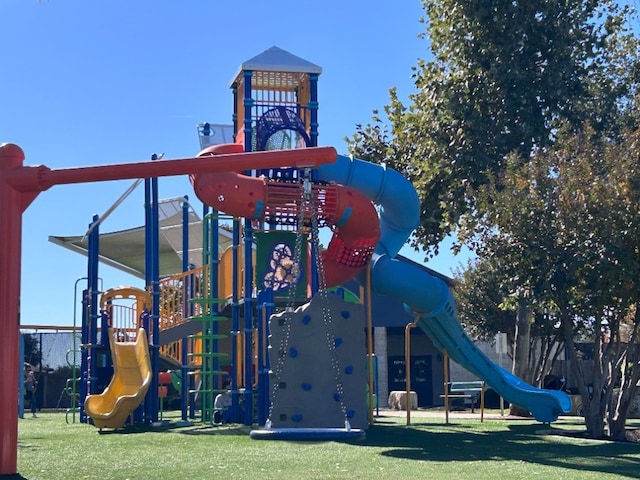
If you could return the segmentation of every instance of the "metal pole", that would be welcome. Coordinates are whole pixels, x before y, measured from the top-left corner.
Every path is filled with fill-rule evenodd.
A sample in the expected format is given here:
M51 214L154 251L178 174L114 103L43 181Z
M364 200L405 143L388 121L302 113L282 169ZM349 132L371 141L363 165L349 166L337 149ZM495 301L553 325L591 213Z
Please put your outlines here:
M503 341L506 334L504 335L499 330L496 336L496 341L499 359L499 364L500 368L503 368L503 358L502 356L506 346L506 342ZM500 408L501 416L504 416L504 400L501 394L500 396Z
M369 387L368 391L369 401L369 423L374 424L373 405L373 354L374 356L373 345L372 318L372 303L371 272L371 268L369 263L366 270L366 308L367 328L366 332L367 338L368 368L368 381Z
M444 388L445 410L445 423L448 424L449 422L449 364L448 353L446 349L443 350L444 374Z
M410 357L411 359L410 350L411 350L410 333L411 329L418 325L418 319L416 315L415 321L406 325L405 330L405 366L406 400L406 424L410 426L411 420L411 392L411 376Z

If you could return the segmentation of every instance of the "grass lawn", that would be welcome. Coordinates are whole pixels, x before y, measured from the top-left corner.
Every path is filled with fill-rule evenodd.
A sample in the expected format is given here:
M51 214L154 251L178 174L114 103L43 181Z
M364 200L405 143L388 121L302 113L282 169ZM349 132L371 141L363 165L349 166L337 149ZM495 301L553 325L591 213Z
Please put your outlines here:
M539 433L551 428L531 420L502 420L450 419L450 425L445 425L442 416L412 416L411 425L406 427L404 417L382 416L370 427L364 440L345 442L294 442L250 439L248 426L208 426L200 424L183 428L135 428L101 434L92 426L78 423L66 424L64 413L42 413L36 418L19 419L18 456L18 478L51 480L96 479L161 479L198 480L218 477L244 479L443 479L585 479L640 478L640 444L597 441ZM584 429L582 418L564 418L552 425L554 429Z

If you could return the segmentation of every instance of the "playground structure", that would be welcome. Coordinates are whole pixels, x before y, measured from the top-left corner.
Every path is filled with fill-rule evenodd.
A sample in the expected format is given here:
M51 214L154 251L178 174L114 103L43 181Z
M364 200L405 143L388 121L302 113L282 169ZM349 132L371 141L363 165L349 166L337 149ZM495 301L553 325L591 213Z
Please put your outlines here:
M24 152L13 144L0 145L0 230L6 233L0 256L0 309L5 333L0 358L10 369L17 371L19 335L18 313L22 213L39 193L55 185L132 178L149 178L148 204L158 205L152 179L163 176L190 174L198 198L214 209L208 231L217 238L217 210L234 216L230 288L231 353L233 402L240 420L249 425L256 419L266 432L303 432L320 437L342 419L346 426L337 433L350 432L350 418L362 419L346 405L349 395L341 376L357 373L363 399L365 395L364 349L359 359L340 358L335 323L345 322L352 311L327 293L328 288L355 277L374 291L402 300L415 315L419 325L447 355L493 387L505 400L529 410L538 421L551 422L570 410L571 402L564 392L535 389L494 364L466 336L457 319L452 295L443 281L395 257L419 222L419 198L410 182L392 169L336 154L334 148L317 146L317 84L320 68L275 47L244 63L233 81L235 143L206 148L195 158L52 170L44 166L23 166ZM230 319L219 309L229 301L220 289L217 252L214 241L207 263L208 272L200 276L200 295L181 303L185 318L200 318L200 351L191 346L191 353L199 357L200 393L211 400L222 377L230 372L221 369L214 343L220 339L219 323ZM306 381L301 373L309 365L296 367L300 344L286 325L313 323L319 316L327 331L327 342L322 347L328 357L331 385L322 379L319 387ZM17 379L7 375L0 384L3 407L0 474L16 473L17 454ZM260 276L260 289L252 260L254 235L290 231L294 245L278 242L272 252L287 252L289 259ZM137 335L150 334L150 364L157 367L160 348L160 282L156 257L147 266L151 308L145 309L148 326ZM314 414L298 410L307 393L327 390L338 413L322 413L331 423L304 423ZM92 320L83 344L97 346L98 286L90 281L87 290L87 316ZM157 420L158 396L158 372L154 369L143 409L151 422ZM279 335L280 344L267 359L269 320L285 327ZM87 349L87 399L98 393L91 382L96 350ZM317 239L318 228L330 226L334 233L328 249L321 251ZM309 300L320 302L322 315L307 315L298 307ZM182 389L186 396L189 347L182 349ZM284 375L302 387L292 394L283 390ZM239 282L240 267L238 251L243 246L244 282ZM182 280L179 290L185 292L197 282ZM139 355L123 355L124 360L139 364ZM274 295L286 283L289 288L285 297ZM97 267L97 249L94 258L89 258L90 270ZM158 234L151 219L149 241ZM277 306L286 308L278 316ZM136 310L136 321L144 317Z

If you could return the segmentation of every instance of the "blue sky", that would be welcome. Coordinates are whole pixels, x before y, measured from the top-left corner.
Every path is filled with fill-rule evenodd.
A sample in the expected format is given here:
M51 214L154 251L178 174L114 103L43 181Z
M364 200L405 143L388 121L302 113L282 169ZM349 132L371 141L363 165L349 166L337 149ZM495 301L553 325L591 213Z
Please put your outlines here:
M3 0L0 4L0 57L3 63L0 78L0 142L18 143L26 154L25 164L61 168L148 160L152 153L164 153L166 158L193 157L199 149L195 126L200 122L231 123L232 99L229 83L242 62L275 45L324 68L319 83L319 144L335 146L339 153L346 153L345 136L352 136L356 124L369 122L372 110L388 103L388 88L396 86L402 99L414 90L410 71L419 58L428 58L428 43L417 36L425 29L419 21L424 12L419 0L350 2L329 0L316 3L295 1L153 0ZM84 233L93 215L104 213L133 182L129 181L57 186L41 194L24 214L22 266L22 324L73 325L75 280L86 275L86 258L49 243L48 235L75 235ZM143 225L144 192L141 186L105 221L103 232ZM160 178L160 198L188 195L195 199L187 177ZM105 288L123 284L142 286L136 279L104 266L100 268ZM461 262L445 253L427 265L448 274Z

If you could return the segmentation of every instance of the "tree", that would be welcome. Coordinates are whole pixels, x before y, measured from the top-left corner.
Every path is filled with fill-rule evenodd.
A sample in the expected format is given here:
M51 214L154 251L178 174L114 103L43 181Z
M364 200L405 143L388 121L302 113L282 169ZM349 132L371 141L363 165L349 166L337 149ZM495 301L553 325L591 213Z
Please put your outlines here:
M458 317L469 335L474 339L491 340L497 332L507 333L508 341L511 345L512 370L517 376L534 385L542 387L563 344L558 337L558 329L548 328L549 323L547 314L537 315L536 321L532 322L531 313L523 301L514 303L513 292L513 268L498 256L485 256L468 263L465 269L457 269L456 274L456 296ZM510 414L525 416L529 414L514 404L510 404Z
M545 311L539 295L550 284L561 285L561 279L571 280L576 263L569 248L559 258L563 259L558 268L551 265L538 276L539 264L547 259L545 249L555 246L553 238L531 228L525 243L516 242L506 232L496 245L480 245L477 228L495 229L497 225L484 225L495 205L490 197L481 198L482 188L489 187L500 193L508 170L515 172L529 165L532 156L548 153L560 137L567 139L581 131L588 120L595 135L614 140L627 128L636 125L634 98L639 77L638 41L625 30L628 8L610 0L570 0L563 2L526 2L520 1L474 2L467 0L424 0L426 33L431 43L432 60L418 62L414 74L416 90L405 107L392 88L390 102L384 110L390 126L386 126L376 115L373 125L359 126L352 140L352 153L364 152L397 168L411 179L421 197L421 224L413 238L413 246L424 248L428 256L436 253L441 240L453 233L479 256L484 252L499 251L522 262L516 269L510 299L520 306L519 324L526 328L531 314ZM528 353L521 348L516 351L516 371L523 371ZM530 218L530 212L513 207L519 214L511 221L524 222ZM527 247L541 241L536 255L528 256ZM521 347L531 343L529 338L521 338L515 342ZM561 335L575 335L575 328L565 328ZM553 318L562 312L553 311L548 317Z
M479 191L478 202L486 212L476 223L474 238L470 239L479 257L471 267L458 274L456 293L459 314L468 329L482 329L487 337L499 330L508 333L513 345L514 374L535 385L542 386L563 344L563 333L556 327L557 320L550 305L541 294L545 291L547 273L552 271L557 257L550 254L554 251L553 233L550 226L554 214L547 198L554 188L543 168L537 170L532 166L523 173L518 163L508 162L507 170L499 188L494 182Z
M535 149L543 149L552 144L559 124L577 131L588 118L597 130L612 130L619 119L620 105L633 91L638 72L634 39L624 32L627 10L608 0L581 0L533 2L512 1L476 2L465 0L423 0L426 16L424 37L430 40L432 60L419 60L414 76L417 91L409 97L410 105L405 107L392 88L390 102L384 109L390 128L374 113L374 125L358 125L349 150L363 159L384 162L408 176L421 195L421 223L413 239L414 246L422 246L428 254L436 253L438 244L450 233L473 225L469 220L482 213L474 200L478 188L499 178L509 154L524 163Z
M511 309L520 309L524 294L508 295L515 289L525 289L530 310L538 315L533 325L548 333L534 332L531 337L547 337L554 343L566 340L574 378L580 390L588 434L593 437L603 437L607 418L610 436L615 439L624 439L627 413L640 376L638 337L640 322L637 305L640 298L640 210L640 131L623 133L616 139L601 135L586 126L582 133L559 138L554 147L532 156L527 164L507 169L499 186L489 184L478 193L479 203L492 203L476 227L476 241L480 257L495 264L493 279L507 306L512 298L519 300ZM586 361L575 346L575 338L594 342L593 358ZM536 369L539 384L546 367Z
M588 432L595 437L601 434L606 416L611 437L620 440L624 439L626 418L640 378L638 343L640 286L640 254L638 247L640 240L640 132L636 130L623 135L619 140L599 136L586 129L584 133L573 137L564 145L556 150L553 161L557 165L559 237L561 244L575 251L572 259L575 276L567 282L572 287L572 296L565 298L561 314L563 327L568 334L578 326L591 335L594 345L593 366L583 369L570 335L567 340L575 374L578 378Z
M457 314L467 333L473 340L491 341L497 331L506 333L510 343L514 339L515 330L514 311L505 306L505 298L509 298L509 291L504 288L501 262L482 258L467 262L465 268L458 268L454 273L456 280L455 294L457 306Z

